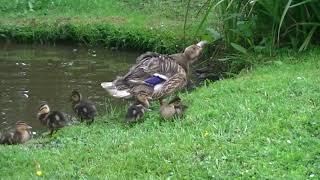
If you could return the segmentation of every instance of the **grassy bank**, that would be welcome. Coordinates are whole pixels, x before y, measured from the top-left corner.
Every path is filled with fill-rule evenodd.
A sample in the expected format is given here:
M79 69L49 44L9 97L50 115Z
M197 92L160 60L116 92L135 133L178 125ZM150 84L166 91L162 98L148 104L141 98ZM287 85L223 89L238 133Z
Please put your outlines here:
M320 166L320 116L319 67L320 49L294 57L284 54L271 60L269 64L253 68L250 72L244 72L235 78L209 84L199 88L191 93L182 94L183 101L190 105L185 118L180 121L172 122L164 122L160 120L157 111L157 104L152 105L154 110L145 117L143 122L130 127L121 123L123 115L110 110L110 113L100 118L92 126L78 125L68 127L60 131L51 138L45 138L32 141L24 145L12 146L0 146L0 166L1 178L35 178L37 170L42 172L42 176L49 178L65 178L108 177L113 179L142 178L189 178L196 179L236 177L251 178L275 178L296 179L319 178Z
M130 1L104 0L46 0L42 1L24 0L10 1L12 0L5 0L0 5L0 38L5 39L13 39L22 42L38 42L42 43L60 41L68 41L79 42L91 45L96 45L98 44L110 47L123 48L132 48L144 50L154 50L160 52L175 52L183 48L185 42L188 44L192 41L196 40L193 36L196 27L199 23L198 16L203 15L198 13L199 8L204 4L205 0L191 3L188 18L187 29L183 29L184 23L184 19L187 3L179 0L173 1L165 1L153 0L148 2L141 0Z

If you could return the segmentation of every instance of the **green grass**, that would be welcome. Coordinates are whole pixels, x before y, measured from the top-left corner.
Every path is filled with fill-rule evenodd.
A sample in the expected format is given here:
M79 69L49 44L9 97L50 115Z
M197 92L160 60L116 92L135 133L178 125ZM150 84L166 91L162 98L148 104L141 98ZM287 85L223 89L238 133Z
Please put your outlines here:
M157 112L157 103L153 103L153 111L146 115L143 122L130 127L123 124L123 110L118 113L112 112L100 118L92 126L80 125L71 126L61 130L51 138L42 138L31 141L25 145L9 146L0 146L0 166L1 178L30 179L35 177L38 163L45 178L80 178L107 177L111 179L129 179L133 178L142 179L166 178L183 179L233 178L265 178L272 179L276 178L291 179L318 179L320 175L320 93L319 89L320 79L320 48L300 55L283 54L271 59L269 63L255 67L248 72L243 72L235 78L207 84L190 93L181 94L182 100L190 106L185 116L181 121L169 122L161 121Z
M199 18L203 13L197 14L198 10L204 4L205 0L193 2L188 19L186 34L184 36L184 17L187 5L185 1L176 0L174 1L169 0L161 1L157 0L145 1L141 0L129 1L105 0L46 0L42 1L24 0L5 0L0 5L0 38L7 39L13 39L22 42L39 42L44 43L58 41L67 41L80 42L91 45L96 45L98 44L110 47L129 48L133 48L143 50L152 50L170 53L183 49L185 45L197 40L197 37L193 37L195 28L199 23Z

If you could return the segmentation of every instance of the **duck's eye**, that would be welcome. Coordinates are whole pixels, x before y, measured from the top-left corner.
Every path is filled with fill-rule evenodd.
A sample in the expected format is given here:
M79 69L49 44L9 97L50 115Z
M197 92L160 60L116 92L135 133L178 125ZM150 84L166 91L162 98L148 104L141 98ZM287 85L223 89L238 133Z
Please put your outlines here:
M73 95L72 98L74 100L78 100L78 96L77 95Z

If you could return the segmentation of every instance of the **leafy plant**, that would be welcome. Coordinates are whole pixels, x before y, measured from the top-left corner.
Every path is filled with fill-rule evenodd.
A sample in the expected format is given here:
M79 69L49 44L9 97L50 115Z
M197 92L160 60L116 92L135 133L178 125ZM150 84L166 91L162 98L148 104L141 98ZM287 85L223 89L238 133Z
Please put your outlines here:
M319 32L320 20L320 5L317 0L287 0L283 1L275 0L248 0L244 1L240 0L208 0L206 12L201 21L196 32L195 36L197 36L199 31L206 21L211 21L208 15L213 11L218 13L219 21L212 24L221 32L224 42L228 47L233 48L242 53L244 52L244 48L257 52L270 52L270 55L277 48L287 46L298 49L300 51L306 50L311 43L314 42L315 35Z

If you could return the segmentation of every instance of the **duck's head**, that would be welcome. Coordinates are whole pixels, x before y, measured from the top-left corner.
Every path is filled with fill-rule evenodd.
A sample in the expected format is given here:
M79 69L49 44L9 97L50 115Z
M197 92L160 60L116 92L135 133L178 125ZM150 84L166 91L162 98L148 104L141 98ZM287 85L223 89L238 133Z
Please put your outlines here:
M32 129L32 127L26 123L22 121L18 121L17 123L16 121L15 128L17 131L30 131L28 130Z
M149 100L153 99L152 98L146 94L142 93L143 94L138 94L136 97L137 101L141 103L141 105L142 105L146 108L148 109L150 106Z
M50 112L50 109L48 104L44 103L43 105L42 103L38 109L38 114L37 115L39 116L43 114L46 114Z
M207 41L200 41L199 43L189 46L185 49L183 54L184 54L185 57L187 57L188 61L191 63L195 62L200 56L204 46L207 44Z
M82 100L82 96L81 93L76 90L73 90L70 98L71 101L76 103Z

